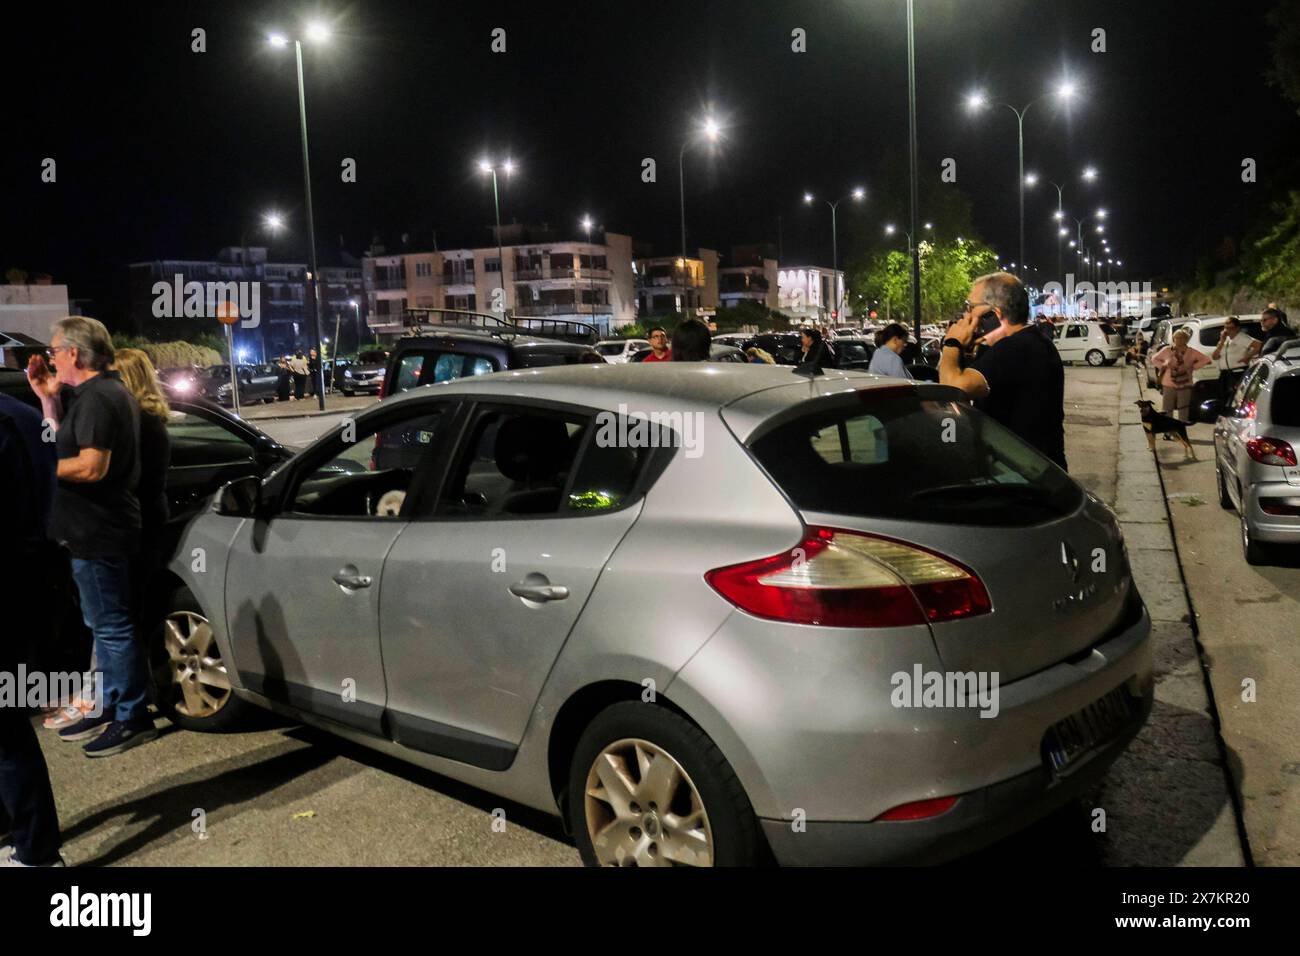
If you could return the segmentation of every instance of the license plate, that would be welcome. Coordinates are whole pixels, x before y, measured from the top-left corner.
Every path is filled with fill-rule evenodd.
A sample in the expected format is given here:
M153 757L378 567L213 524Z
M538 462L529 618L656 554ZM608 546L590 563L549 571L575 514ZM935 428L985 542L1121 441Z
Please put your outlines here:
M1059 773L1066 770L1082 756L1109 740L1127 724L1133 714L1133 699L1125 688L1121 686L1057 723L1046 734L1044 745L1047 759L1053 771Z

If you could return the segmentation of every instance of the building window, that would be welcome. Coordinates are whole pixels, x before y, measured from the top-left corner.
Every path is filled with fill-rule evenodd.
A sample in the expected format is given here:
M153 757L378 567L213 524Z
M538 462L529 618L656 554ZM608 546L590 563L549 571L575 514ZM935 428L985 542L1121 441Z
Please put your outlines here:
M501 270L501 260L498 258L485 259L484 270L487 273L499 273Z

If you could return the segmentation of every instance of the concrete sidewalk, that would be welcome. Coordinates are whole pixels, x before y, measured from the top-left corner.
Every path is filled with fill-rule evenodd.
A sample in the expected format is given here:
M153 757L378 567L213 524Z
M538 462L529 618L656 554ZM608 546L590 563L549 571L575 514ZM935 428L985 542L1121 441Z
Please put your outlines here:
M1216 716L1196 640L1195 628L1161 477L1134 404L1139 396L1137 377L1122 368L1114 397L1117 422L1117 483L1112 506L1122 523L1135 579L1152 617L1156 684L1155 705L1147 726L1111 772L1103 785L1103 807L1112 802L1125 814L1113 824L1142 829L1147 858L1137 862L1150 865L1241 866L1249 861L1232 795Z
M305 418L324 415L330 415L367 408L380 400L375 395L358 395L347 397L337 393L328 393L325 398L325 411L320 410L316 397L305 397L301 400L268 404L246 404L241 407L240 417L249 421L266 421Z
M1191 628L1187 599L1158 474L1135 409L1132 375L1123 368L1072 366L1066 370L1065 420L1066 454L1072 476L1116 511L1124 531L1135 578L1153 619L1153 651L1156 682L1154 710L1146 726L1093 791L1080 798L1092 839L1090 854L1099 864L1115 866L1240 865L1245 862L1214 721ZM1099 811L1105 811L1105 832L1092 832Z
M1186 459L1180 443L1156 440L1156 452L1181 568L1189 590L1198 647L1212 687L1223 741L1252 861L1261 866L1300 866L1300 644L1296 641L1300 616L1300 556L1280 554L1271 565L1253 567L1244 562L1237 511L1219 506L1216 482L1212 424L1195 424L1188 429L1198 460Z

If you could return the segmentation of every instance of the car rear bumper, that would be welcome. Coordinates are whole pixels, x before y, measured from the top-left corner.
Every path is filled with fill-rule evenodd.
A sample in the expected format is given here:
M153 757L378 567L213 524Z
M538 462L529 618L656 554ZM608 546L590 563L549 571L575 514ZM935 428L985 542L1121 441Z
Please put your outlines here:
M937 817L913 821L837 822L808 822L803 832L796 832L791 821L766 819L760 821L772 852L781 865L859 866L866 865L927 865L945 862L982 848L1016 832L1045 817L1096 784L1141 729L1153 706L1153 684L1149 683L1135 705L1134 716L1124 730L1089 755L1086 761L1067 776L1057 778L1044 766L962 795L951 809Z
M1269 514L1262 509L1261 501L1280 499L1282 503L1294 506L1300 504L1300 485L1293 485L1286 482L1259 482L1247 486L1245 508L1248 516L1252 535L1258 541L1270 543L1300 543L1300 515Z
M938 656L904 630L866 634L846 629L789 627L734 614L665 690L711 736L735 769L767 834L778 862L800 864L864 864L929 862L953 856L996 839L1048 813L1099 777L1147 719L1153 690L1150 617L1136 592L1125 618L1087 650L996 688L995 713L982 715L973 705L897 703L889 692L895 676L916 666L943 672ZM1047 765L1045 742L1052 728L1123 686L1131 704L1127 717L1056 776ZM885 812L905 804L952 796L961 798L947 813L921 822L874 822Z

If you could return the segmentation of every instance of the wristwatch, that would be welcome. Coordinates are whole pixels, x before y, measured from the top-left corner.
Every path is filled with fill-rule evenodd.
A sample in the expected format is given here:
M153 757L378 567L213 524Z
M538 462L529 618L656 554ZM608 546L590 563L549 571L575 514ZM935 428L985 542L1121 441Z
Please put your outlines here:
M944 339L942 344L944 348L952 347L960 350L964 348L964 344L955 338L951 337L948 337Z

